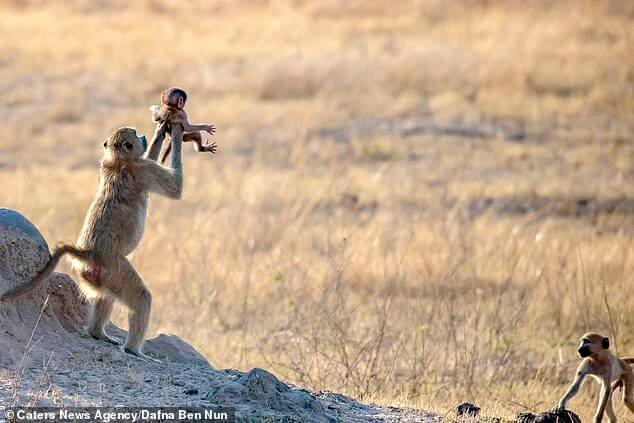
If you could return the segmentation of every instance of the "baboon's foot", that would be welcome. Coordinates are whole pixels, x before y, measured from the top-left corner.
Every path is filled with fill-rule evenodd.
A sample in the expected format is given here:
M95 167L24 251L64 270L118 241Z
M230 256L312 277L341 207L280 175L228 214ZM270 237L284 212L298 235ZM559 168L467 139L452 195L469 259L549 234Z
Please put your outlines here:
M106 342L117 346L121 345L121 343L117 340L107 335L103 332L100 333L96 332L90 332L89 330L89 335L94 339Z
M200 152L209 152L213 154L215 154L217 151L218 146L217 145L214 141L213 143L203 144L202 144L200 148Z
M127 347L123 347L123 351L127 354L132 356L138 359L146 362L161 363L161 361L157 359L148 356L138 351L132 350L131 348Z

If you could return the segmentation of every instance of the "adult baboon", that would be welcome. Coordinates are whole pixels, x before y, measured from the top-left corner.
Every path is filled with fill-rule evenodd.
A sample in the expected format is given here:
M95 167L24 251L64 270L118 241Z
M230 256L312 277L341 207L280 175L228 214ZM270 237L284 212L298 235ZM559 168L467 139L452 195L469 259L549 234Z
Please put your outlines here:
M182 139L182 128L175 124L171 129L173 151L171 169L157 163L156 139L165 135L166 125L159 125L156 130L150 147L144 158L145 137L138 137L135 129L123 127L115 131L104 143L104 154L101 163L99 184L95 198L88 211L81 231L75 245L61 244L54 250L47 265L32 281L5 292L0 299L4 300L30 292L49 277L63 255L68 254L73 257L73 267L79 272L81 289L93 298L89 322L88 332L94 338L117 344L115 340L106 335L104 328L109 319L115 299L121 301L129 310L129 332L123 348L127 353L146 358L142 353L142 346L147 330L151 306L151 296L143 281L126 257L136 248L143 235L149 193L154 192L176 200L181 197L183 180L181 155Z

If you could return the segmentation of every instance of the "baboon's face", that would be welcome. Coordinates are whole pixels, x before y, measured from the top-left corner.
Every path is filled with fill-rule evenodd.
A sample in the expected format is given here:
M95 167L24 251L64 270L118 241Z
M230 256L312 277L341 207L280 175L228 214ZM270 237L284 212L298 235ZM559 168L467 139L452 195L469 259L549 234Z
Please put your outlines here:
M580 344L578 350L578 354L583 358L599 352L603 350L607 350L609 347L609 339L598 334L594 333L586 333L580 340Z
M145 150L147 143L144 136L139 137L134 128L124 128L119 129L112 134L104 144L104 148L107 154L119 159L126 159L133 160L141 157Z
M170 94L169 98L169 102L168 104L178 108L179 109L183 109L185 105L185 99L183 95L179 92L175 91Z

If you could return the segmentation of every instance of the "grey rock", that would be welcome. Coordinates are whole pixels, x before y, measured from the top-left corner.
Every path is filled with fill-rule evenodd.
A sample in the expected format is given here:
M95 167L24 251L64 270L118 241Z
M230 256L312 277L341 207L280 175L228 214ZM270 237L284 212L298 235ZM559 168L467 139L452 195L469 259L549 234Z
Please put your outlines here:
M0 231L4 228L12 228L26 235L36 243L41 248L46 251L48 251L48 245L44 238L34 224L30 222L27 218L18 212L7 208L0 208Z
M160 335L146 341L144 345L144 353L159 360L180 363L185 363L210 367L210 362L190 345L177 336L172 334L158 334ZM110 323L105 331L110 335L121 340L125 339L127 335L126 331Z
M172 334L160 334L154 338L148 340L145 345L145 351L151 355L161 359L166 359L173 362L188 363L204 365L209 365L208 361L197 351L190 345L177 336Z
M330 421L331 417L327 415L324 406L315 396L308 391L294 388L282 382L271 373L260 368L254 368L234 381L216 385L207 396L209 400L219 404L235 405L242 404L258 404L261 409L267 410L267 412L256 412L257 415L266 416L269 412L276 416L283 416L303 419L307 421L323 422Z
M45 265L50 258L47 243L34 225L20 213L7 209L0 209L0 291L4 291L15 286L25 283L33 278Z

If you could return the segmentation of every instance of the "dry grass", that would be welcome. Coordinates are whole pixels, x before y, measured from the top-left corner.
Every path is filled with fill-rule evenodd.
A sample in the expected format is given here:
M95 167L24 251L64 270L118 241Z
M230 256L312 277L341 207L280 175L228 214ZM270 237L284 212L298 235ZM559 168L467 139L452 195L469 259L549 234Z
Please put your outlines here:
M95 189L100 141L116 126L128 125L152 132L148 109L165 86L180 85L190 91L189 115L196 121L212 120L218 127L218 156L186 156L186 193L183 202L153 199L145 238L133 259L155 295L152 331L171 331L194 343L217 367L267 367L280 376L316 389L338 390L366 399L446 410L462 400L473 400L490 414L511 415L519 411L547 409L556 401L574 370L574 338L589 328L610 334L620 352L634 352L634 302L628 294L633 282L634 72L633 64L634 7L627 1L506 2L465 0L456 2L309 1L291 2L162 2L75 1L57 5L0 0L0 114L5 134L0 145L1 204L30 216L51 242L74 239ZM587 419L590 415L589 389L571 405Z

